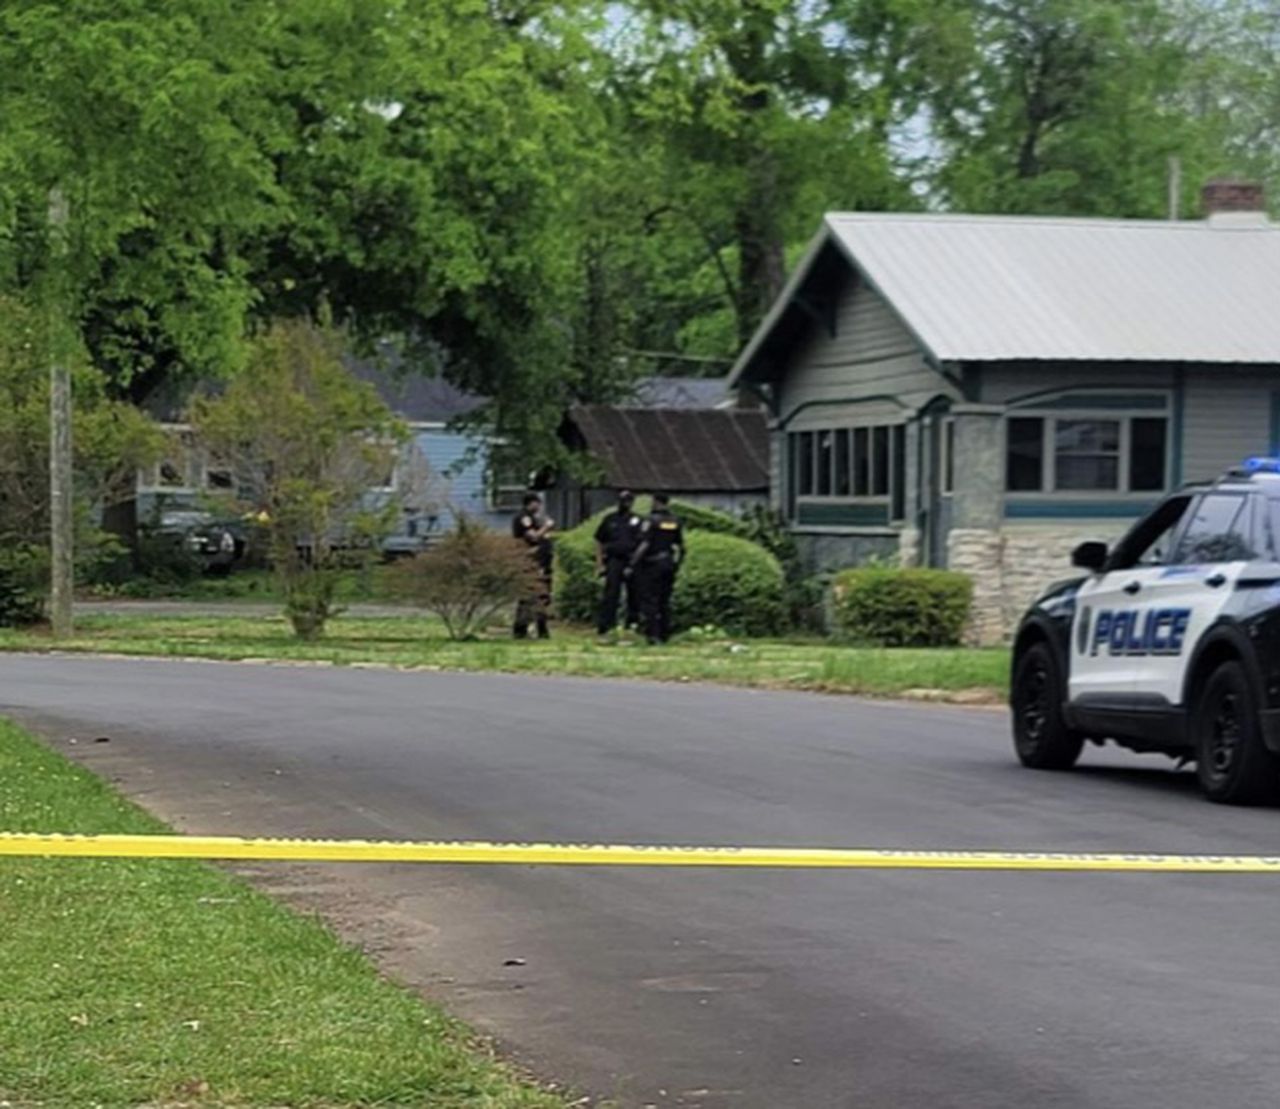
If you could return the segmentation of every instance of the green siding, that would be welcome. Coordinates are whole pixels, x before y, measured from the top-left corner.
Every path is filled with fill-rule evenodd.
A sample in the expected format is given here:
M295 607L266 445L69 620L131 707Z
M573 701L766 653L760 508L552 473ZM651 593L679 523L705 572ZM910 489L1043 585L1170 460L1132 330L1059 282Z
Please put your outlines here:
M800 526L845 527L860 527L887 526L889 522L889 508L887 504L807 503L801 502L798 507L796 523Z
M1046 499L1011 500L1006 500L1004 514L1006 519L1135 519L1149 510L1154 502L1133 502L1129 501Z

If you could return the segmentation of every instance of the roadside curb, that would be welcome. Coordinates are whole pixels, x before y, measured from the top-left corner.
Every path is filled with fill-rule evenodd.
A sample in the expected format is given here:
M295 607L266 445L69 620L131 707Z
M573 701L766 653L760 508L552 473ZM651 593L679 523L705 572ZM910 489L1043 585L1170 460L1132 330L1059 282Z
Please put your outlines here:
M24 655L51 658L86 658L127 661L190 663L301 669L355 670L407 673L497 674L545 679L564 678L590 681L654 682L661 684L701 685L752 691L808 693L857 698L885 702L897 702L977 708L1002 708L1006 701L1003 691L989 686L952 690L925 687L891 691L859 690L835 688L819 681L811 683L757 684L697 680L684 676L627 675L576 673L546 673L541 671L497 668L485 669L429 664L400 664L359 660L350 662L327 659L277 659L260 656L229 658L184 654L140 654L55 648L39 649L25 647L19 650L0 648L0 655Z

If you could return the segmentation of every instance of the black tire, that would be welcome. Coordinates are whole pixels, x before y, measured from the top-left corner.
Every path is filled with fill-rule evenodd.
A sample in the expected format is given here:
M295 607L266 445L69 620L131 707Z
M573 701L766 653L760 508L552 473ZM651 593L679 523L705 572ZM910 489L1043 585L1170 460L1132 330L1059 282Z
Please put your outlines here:
M1198 778L1203 792L1210 801L1226 804L1254 804L1274 798L1280 790L1280 760L1266 748L1260 732L1256 698L1243 666L1238 661L1223 662L1210 675L1195 706L1192 719Z
M1061 770L1072 768L1079 756L1085 739L1066 726L1062 710L1064 691L1057 663L1047 643L1035 643L1020 655L1016 666L1011 689L1011 702L1015 751L1022 764L1032 769Z

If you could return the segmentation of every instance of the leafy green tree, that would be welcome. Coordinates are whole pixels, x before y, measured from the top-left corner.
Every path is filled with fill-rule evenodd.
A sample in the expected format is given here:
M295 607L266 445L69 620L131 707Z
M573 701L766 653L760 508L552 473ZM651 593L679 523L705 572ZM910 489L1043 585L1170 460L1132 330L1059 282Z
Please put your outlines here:
M1188 182L1199 182L1221 160L1219 122L1191 110L1184 94L1196 65L1190 39L1194 10L1155 0L979 0L967 3L972 13L973 51L966 81L939 89L933 101L939 147L935 183L944 202L961 210L1143 217L1167 215L1168 159L1180 158Z
M299 639L320 637L334 611L339 571L372 557L394 519L397 506L392 496L372 496L371 489L387 487L406 433L369 385L352 377L342 361L348 340L342 332L296 320L277 323L252 342L247 367L221 393L197 398L189 415L200 444L234 476L236 509L253 513L268 533L270 559L280 580L288 616Z

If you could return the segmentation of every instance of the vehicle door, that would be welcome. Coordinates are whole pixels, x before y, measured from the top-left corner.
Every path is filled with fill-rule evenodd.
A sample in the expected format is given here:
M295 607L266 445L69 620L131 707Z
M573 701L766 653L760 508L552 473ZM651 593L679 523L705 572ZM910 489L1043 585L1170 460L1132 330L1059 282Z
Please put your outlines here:
M1257 549L1258 524L1253 515L1264 508L1257 496L1245 491L1209 491L1198 498L1177 538L1172 555L1153 582L1145 583L1136 599L1136 618L1131 638L1137 693L1154 701L1181 704L1186 666L1199 640L1217 620L1231 598L1237 580L1250 561L1262 556Z
M1190 493L1170 497L1137 524L1115 547L1102 571L1086 580L1077 593L1071 640L1071 661L1068 685L1070 701L1129 708L1137 695L1141 659L1131 643L1135 628L1142 629L1137 613L1142 596L1153 588L1171 557L1192 500Z

